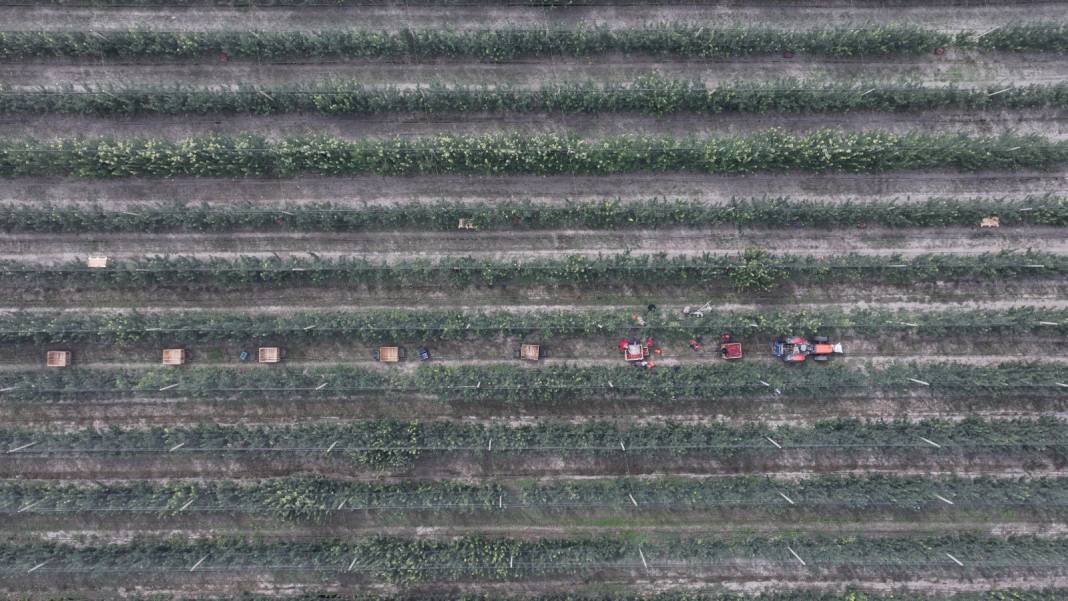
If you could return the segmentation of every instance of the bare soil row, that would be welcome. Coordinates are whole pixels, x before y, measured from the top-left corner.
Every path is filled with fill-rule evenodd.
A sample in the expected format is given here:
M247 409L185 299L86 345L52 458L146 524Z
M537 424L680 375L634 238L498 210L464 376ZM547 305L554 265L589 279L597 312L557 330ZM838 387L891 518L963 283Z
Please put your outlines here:
M84 89L108 84L121 86L186 84L226 88L241 84L306 83L338 78L359 80L363 85L424 86L433 83L495 86L538 87L546 84L585 81L630 83L640 76L656 73L666 77L697 80L712 85L750 81L775 81L787 78L842 81L908 80L929 85L989 86L998 84L1019 85L1063 82L1068 72L1068 63L1056 54L986 54L949 50L941 56L830 59L811 57L747 57L726 59L688 60L612 55L583 58L555 58L548 60L529 60L495 64L449 60L412 62L302 60L259 62L228 60L221 57L196 61L24 61L0 63L0 85L31 91L42 87Z
M943 171L905 172L882 174L759 174L728 176L685 173L606 176L424 176L402 177L369 176L336 178L307 176L283 180L250 178L203 178L90 180L73 178L20 178L5 180L0 190L0 202L65 205L90 202L113 208L132 209L140 204L175 202L221 204L245 203L260 206L329 202L352 207L396 206L416 202L436 203L442 200L480 202L511 200L560 205L576 201L686 199L721 205L733 199L768 196L818 200L828 202L870 199L894 199L904 202L932 199L1016 196L1052 194L1068 195L1068 169L1046 172L1031 171L966 173Z
M170 31L256 30L261 31L286 31L348 28L396 30L406 28L446 28L455 30L517 26L521 27L634 26L665 22L700 22L718 26L749 25L759 23L774 27L795 28L838 26L860 26L887 22L911 24L953 32L966 29L982 31L1011 22L1061 19L1065 4L1057 1L962 8L942 5L878 6L857 6L841 1L813 5L772 3L716 4L617 5L537 7L490 5L409 6L402 4L383 6L253 7L249 8L206 7L100 7L0 6L0 20L8 30L56 31L148 29Z
M391 471L369 468L350 459L313 452L200 453L182 450L169 453L85 454L57 454L51 455L7 454L0 456L0 477L55 480L197 478L209 474L214 478L269 478L311 473L334 477L377 481L387 477L415 480L581 476L694 474L718 475L737 474L852 473L914 475L976 475L993 474L1037 477L1068 473L1068 455L1061 450L1025 449L1015 451L1003 448L979 449L899 449L892 452L868 451L856 448L835 450L773 449L769 444L769 450L744 453L734 456L705 453L684 455L619 453L611 454L503 453L499 452L423 454L412 466Z
M695 136L742 136L774 128L800 134L826 129L853 131L883 130L898 133L918 132L981 135L1039 135L1052 140L1068 140L1068 112L1055 110L1022 110L993 112L962 112L940 111L909 113L858 112L839 114L769 114L665 115L661 117L632 114L562 115L556 114L470 114L432 115L404 114L336 116L300 114L285 114L265 116L217 114L172 116L105 117L54 115L0 116L0 136L50 138L68 137L72 131L87 137L118 138L185 138L212 134L229 136L250 133L278 141L289 137L322 135L345 139L388 138L403 136L430 136L444 133L456 135L480 135L504 133L574 135L591 138L636 134L680 137Z
M892 255L912 256L930 253L972 255L1033 247L1049 253L1068 253L1068 241L1059 228L1029 226L983 230L979 228L883 229L842 229L827 231L825 235L798 237L781 229L685 228L602 230L471 231L427 232L288 233L248 232L221 234L176 233L172 234L10 234L0 239L0 259L48 263L82 259L90 253L103 253L114 258L133 258L164 254L213 257L315 255L323 257L348 256L389 263L417 258L436 259L451 256L468 256L503 260L565 257L571 255L599 256L628 252L634 255L661 253L684 256L739 254L752 246L777 246L773 241L788 237L790 255L826 256L835 254Z

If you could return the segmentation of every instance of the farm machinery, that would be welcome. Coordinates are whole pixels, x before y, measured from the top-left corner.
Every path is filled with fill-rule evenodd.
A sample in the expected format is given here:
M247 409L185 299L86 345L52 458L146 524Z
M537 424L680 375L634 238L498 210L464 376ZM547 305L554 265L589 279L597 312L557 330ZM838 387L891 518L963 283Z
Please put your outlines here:
M772 342L772 351L774 355L786 363L803 363L809 356L815 361L823 362L827 361L835 354L842 354L844 351L841 343L830 343L828 338L821 336L813 337L811 341L801 336L795 336L789 337L781 336Z

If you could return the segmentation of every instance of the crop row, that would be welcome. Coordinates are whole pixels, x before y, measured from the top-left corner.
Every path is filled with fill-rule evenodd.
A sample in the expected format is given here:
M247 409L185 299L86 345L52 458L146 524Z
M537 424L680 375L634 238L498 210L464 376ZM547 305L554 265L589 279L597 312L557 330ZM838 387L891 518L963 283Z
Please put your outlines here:
M221 205L171 203L116 210L97 205L0 205L0 231L66 233L101 232L161 232L176 231L209 232L291 230L317 232L380 231L384 230L455 231L459 219L467 219L480 230L583 228L608 229L727 226L784 228L805 227L882 227L895 228L959 226L974 227L985 217L999 216L1001 226L1068 226L1068 198L1053 196L1028 196L1015 199L985 198L954 199L942 198L903 202L895 200L861 199L839 202L796 200L785 197L737 199L725 204L709 204L699 201L659 198L636 201L569 202L553 206L505 199L488 203L449 201L406 203L388 207L354 207L328 202L283 205L275 208L249 204Z
M1013 86L993 86L985 88L929 87L918 84L863 84L789 80L773 82L740 82L710 86L700 81L675 80L653 75L641 77L629 83L553 83L533 90L503 86L451 86L439 84L413 88L367 86L353 79L304 84L240 85L226 90L180 86L149 86L107 85L85 90L22 91L0 88L0 114L32 114L51 113L117 115L246 113L261 115L288 113L316 113L330 115L357 115L391 113L546 112L579 113L633 112L660 115L671 113L703 113L844 112L851 111L992 110L1068 107L1068 84Z
M639 327L631 315L621 311L471 312L451 310L299 311L280 314L208 310L187 312L60 313L22 312L0 314L0 343L29 344L91 343L96 344L150 343L161 344L284 340L288 343L346 340L373 343L492 339L502 337L521 337L539 340L583 337L609 338L640 331L643 336L685 341L697 334L731 332L738 336L754 337L763 334L770 338L785 332L813 335L829 333L917 338L957 338L1027 332L1061 336L1068 334L1068 309L1017 307L1005 309L960 309L941 311L855 309L851 310L706 312L704 316L680 319L677 315L643 312L644 325Z
M623 537L525 539L462 537L446 540L381 537L354 540L328 539L309 541L251 541L243 538L221 537L194 540L138 538L126 543L102 545L47 542L0 543L0 563L8 574L24 571L42 562L50 562L41 575L65 570L130 568L166 571L188 568L204 558L203 569L210 570L233 566L271 571L270 566L298 566L325 571L350 572L379 581L399 583L468 579L514 580L545 575L569 574L587 569L639 570L645 557L650 570L659 567L679 569L678 561L693 569L710 568L739 561L794 566L798 564L786 547L803 557L813 567L910 567L927 572L940 569L957 571L959 565L946 557L947 551L974 567L1005 571L1029 565L1046 573L1068 562L1068 539L1025 536L1006 538L977 535L950 535L923 537L831 537L823 535L798 535L775 537L654 538L641 543L642 554L638 553L638 541Z
M816 393L824 397L853 396L866 391L922 393L951 397L972 397L993 392L1026 391L1030 397L1067 392L1061 384L1068 379L1068 370L1060 363L1002 363L986 366L956 363L894 363L878 368L856 369L840 364L808 370L749 362L738 365L680 366L651 372L627 367L556 367L533 370L506 364L487 366L426 365L412 372L382 371L343 365L326 368L239 369L212 367L167 368L73 369L58 371L7 371L0 373L0 384L7 400L50 398L62 395L145 395L167 397L217 398L237 395L347 397L364 394L401 393L424 395L446 401L561 402L602 397L639 397L650 402L669 403L683 399L766 396L779 388L777 395L807 398ZM929 383L918 391L915 379Z
M667 24L635 28L586 27L575 29L543 28L509 28L476 30L408 29L396 32L352 29L335 29L315 31L224 31L190 32L137 30L129 31L13 31L0 33L0 59L47 57L113 57L120 58L163 57L197 58L216 55L235 58L264 59L323 57L370 58L470 58L489 62L548 56L595 56L613 53L705 58L762 55L788 52L835 57L917 55L948 47L994 51L1065 52L1068 48L1068 26L1060 23L1009 24L988 32L966 31L955 34L904 24L875 25L798 30L751 27L716 28L695 24Z
M531 601L902 601L900 594L865 591L850 586L841 591L825 592L808 589L787 591L752 593L740 593L705 590L692 590L642 594L616 591L602 594L588 592L546 593L525 597ZM910 591L907 598L911 601L1062 601L1068 597L1068 589L1019 589L1000 587L992 591L945 593ZM399 596L355 593L340 594L318 592L291 595L286 597L289 601L494 601L500 597L471 594L411 593ZM185 597L177 597L155 594L148 598L134 594L123 597L131 601L185 601ZM279 597L247 593L241 596L240 601L275 601ZM221 597L197 596L202 601L224 601ZM232 601L233 597L226 597L225 601ZM73 601L80 598L67 596Z
M17 261L0 261L0 283L8 286L53 288L78 287L111 290L200 285L219 287L252 286L356 286L383 287L434 286L442 288L490 287L501 284L600 287L622 285L694 286L721 283L743 290L766 291L779 284L838 284L863 282L910 286L920 282L1058 279L1068 274L1068 256L1030 251L1019 253L1007 251L974 255L928 254L909 257L853 254L824 257L771 254L753 247L740 256L720 255L682 256L624 254L593 257L572 255L562 259L538 259L522 262L470 257L447 257L435 260L415 259L386 263L351 257L330 258L314 256L267 257L241 256L233 259L216 257L162 256L113 261L104 269L90 269L80 260L41 266Z
M272 142L255 135L197 137L178 141L158 139L126 139L0 140L0 177L63 175L92 178L202 176L264 176L291 177L302 173L332 176L364 174L387 175L452 174L612 174L638 172L744 173L785 170L867 172L938 168L963 170L998 169L1050 169L1068 162L1068 143L1035 136L983 136L904 134L876 131L844 133L830 129L798 136L774 129L747 136L708 138L679 138L623 136L589 140L558 134L459 136L349 140L322 137L289 139Z
M819 475L795 482L780 482L760 476L735 476L707 479L665 477L653 479L620 478L547 482L534 481L465 483L449 481L378 483L309 477L251 481L214 480L187 482L104 482L91 486L51 482L0 481L0 512L22 513L135 512L154 512L162 516L201 511L267 514L286 520L322 520L335 513L367 510L388 512L425 511L472 513L510 510L581 511L608 509L679 511L745 507L753 510L778 511L785 509L782 493L801 508L888 510L923 510L951 500L955 509L972 510L1018 508L1055 514L1068 510L1068 479L939 478Z
M836 450L853 453L862 448L911 453L918 451L944 452L955 449L991 450L1002 454L1010 449L1052 449L1068 447L1068 422L1051 418L1032 420L985 420L970 418L960 421L935 420L878 422L838 419L802 425L653 423L627 426L612 422L548 423L516 426L445 421L413 422L382 420L341 423L312 423L272 426L206 424L128 429L112 427L106 429L46 430L12 427L0 427L0 438L10 444L6 457L51 455L56 453L105 452L166 453L181 444L179 455L199 452L212 454L248 452L261 453L266 449L322 456L325 450L372 467L404 466L424 453L485 453L505 456L515 453L539 453L551 456L649 454L685 455L695 453L725 457L747 454L779 453L783 450ZM929 445L924 438L940 445Z

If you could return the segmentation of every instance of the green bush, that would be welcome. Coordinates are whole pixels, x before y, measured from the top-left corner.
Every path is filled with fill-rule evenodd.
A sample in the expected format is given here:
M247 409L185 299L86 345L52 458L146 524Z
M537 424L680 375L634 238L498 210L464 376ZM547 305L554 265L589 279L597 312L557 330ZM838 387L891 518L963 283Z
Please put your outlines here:
M291 177L302 173L335 176L362 174L389 175L452 174L606 174L649 172L749 173L762 171L869 172L941 168L968 171L984 169L1049 169L1068 162L1068 143L1035 136L972 137L959 135L896 134L878 131L846 133L827 130L799 136L773 129L750 136L697 139L627 136L590 140L552 134L534 135L439 136L420 138L367 139L354 141L331 138L293 138L273 143L256 136L190 138L178 142L158 139L83 139L0 141L0 177L66 175L89 178L207 176Z
M15 114L65 113L108 116L123 115L247 113L261 115L289 113L316 113L330 115L371 115L387 113L431 113L510 112L593 113L631 112L659 115L675 113L826 113L856 111L915 111L945 109L970 111L1068 107L1068 83L962 88L950 86L928 87L912 83L843 83L789 79L772 82L737 82L711 87L700 81L674 80L654 75L642 77L628 83L557 83L531 89L503 85L475 87L432 84L424 87L406 88L367 86L351 79L304 84L244 85L222 90L182 86L102 85L87 90L70 88L30 91L0 87L0 113Z
M782 228L811 227L836 228L874 226L897 228L976 226L984 216L998 215L1003 226L1030 225L1068 227L1068 199L1054 196L1029 197L1015 199L977 198L956 199L935 198L919 201L858 198L850 201L826 202L785 198L736 199L724 204L709 204L702 201L659 198L630 201L617 200L545 204L504 199L490 202L437 201L404 203L387 207L354 207L329 202L290 204L275 207L242 203L217 205L171 203L115 209L101 205L29 205L24 203L0 205L0 231L68 233L97 232L128 232L331 231L456 230L458 219L469 219L483 230L529 230L571 228L604 229L723 226Z
M350 257L324 258L313 255L281 257L240 256L234 259L164 256L110 262L106 269L91 269L80 261L46 265L0 260L0 284L18 288L122 290L200 285L228 288L266 286L355 286L390 288L428 285L443 288L491 287L502 284L552 286L608 287L640 283L647 286L701 286L717 283L746 284L732 275L740 269L751 274L743 260L727 255L678 256L623 254L593 257L574 255L561 259L536 259L522 262L468 257L448 257L436 260L417 259L385 263ZM822 257L774 254L760 260L760 284L813 283L835 284L873 282L891 285L912 285L923 282L1059 279L1068 274L1068 255L1007 251L977 255L930 254L907 257L851 254Z

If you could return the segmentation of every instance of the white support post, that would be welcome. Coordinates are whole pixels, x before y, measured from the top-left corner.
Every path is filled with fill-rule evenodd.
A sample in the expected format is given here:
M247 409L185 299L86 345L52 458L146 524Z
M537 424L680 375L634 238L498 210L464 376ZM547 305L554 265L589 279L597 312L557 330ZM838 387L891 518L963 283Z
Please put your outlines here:
M0 392L8 392L16 390L19 386L8 386L10 387L0 388Z
M783 447L773 439L769 436L765 436L766 440L767 440L778 449L782 449Z
M782 492L778 492L779 495L784 499L791 505L795 505L795 502L790 498Z
M316 325L311 325L303 328L304 331L308 331L316 328L318 326Z
M326 450L324 454L329 454L339 443L339 441L334 441Z
M513 569L514 567L514 555L510 555L509 562L509 569Z
M641 548L639 546L638 548L639 554L642 562L645 569L648 570L649 568L646 558Z
M964 567L964 564L954 556L951 554L945 551L945 555L960 567Z
M316 391L324 389L327 385L327 383L323 382L325 383L322 383L315 388Z
M174 452L183 447L187 443L183 442L182 442L170 448L168 452Z
M1056 385L1061 387L1068 388L1068 383L1065 383L1057 382Z
M32 573L37 570L41 568L50 562L51 560L49 559L34 566L27 570L27 573Z
M945 503L949 505L955 505L955 503L951 500L947 498L937 494L934 494L935 497Z
M189 571L192 572L194 571L207 559L208 555L205 555L192 566Z
M30 509L42 503L46 499L40 499L29 504L24 506L16 511L16 513L21 513Z
M876 91L877 88L871 88L860 95L860 97L866 96L868 94L872 92Z
M13 453L24 450L30 447L37 445L39 441L29 443L7 450L6 453Z
M767 382L762 380L758 380L758 382L766 387L770 388L771 387L770 383Z
M1009 88L1005 88L988 94L988 97L990 97L1004 93L1009 91L1013 88L1010 87Z
M196 496L192 499L191 499L182 506L178 511L180 512L184 511L190 507L196 500Z
M180 385L176 383L174 384L168 385L160 388L159 391L164 391L168 390L173 389L179 386Z
M499 495L498 502L498 507L503 510L504 507L503 502L503 495Z
M803 566L807 566L806 562L790 547L788 545L787 549L799 563Z
M489 452L493 451L492 450L493 439L492 438L488 440L487 451Z
M338 505L336 509L336 510L340 511L345 505L346 504L346 500L342 500Z
M635 507L638 507L638 503L634 497L631 493L627 493L630 500Z
M919 384L925 386L930 386L930 383L928 382L912 378L908 378L908 380L914 383Z
M620 442L620 446L623 452L626 452L626 448L622 440Z
M1057 322L1044 321L1043 321L1036 322L1040 325L1047 326L1057 326L1061 325Z
M941 448L943 447L939 444L931 440L924 437L919 437L922 441L936 448Z
M358 560L358 556L353 558L346 571L351 572L354 568Z

